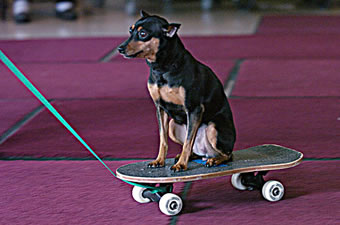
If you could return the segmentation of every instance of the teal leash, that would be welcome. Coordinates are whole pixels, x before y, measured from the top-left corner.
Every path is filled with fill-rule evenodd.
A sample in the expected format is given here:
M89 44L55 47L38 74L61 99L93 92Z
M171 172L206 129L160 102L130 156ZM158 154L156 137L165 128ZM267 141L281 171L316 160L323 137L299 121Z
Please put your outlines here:
M26 77L11 61L3 52L4 51L0 50L0 58L7 67L23 84L27 88L56 118L61 124L65 126L68 131L91 153L113 176L117 178L117 176L103 161L81 137L50 103L30 81ZM144 185L128 181L121 179L123 181L131 185L149 189L154 193L161 192L167 192L167 187L156 187Z

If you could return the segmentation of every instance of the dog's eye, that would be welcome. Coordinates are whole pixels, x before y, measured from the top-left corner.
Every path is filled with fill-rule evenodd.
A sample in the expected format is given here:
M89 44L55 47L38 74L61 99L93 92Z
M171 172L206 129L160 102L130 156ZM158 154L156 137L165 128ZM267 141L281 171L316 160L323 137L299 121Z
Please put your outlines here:
M144 39L145 38L148 36L147 32L143 30L142 29L139 33L140 38Z

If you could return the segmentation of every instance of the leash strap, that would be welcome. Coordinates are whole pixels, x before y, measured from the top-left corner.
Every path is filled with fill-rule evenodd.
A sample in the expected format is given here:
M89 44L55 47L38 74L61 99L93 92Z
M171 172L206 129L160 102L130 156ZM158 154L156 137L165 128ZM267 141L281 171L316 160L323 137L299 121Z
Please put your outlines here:
M3 52L4 51L0 50L0 59L8 68L23 84L27 88L56 118L61 124L65 126L68 131L91 153L113 176L117 178L116 174L106 165L103 161L92 149L83 139L71 126L60 114L39 91L25 76L11 61ZM162 192L166 192L166 187L156 187L143 185L124 180L121 180L131 185L138 186L144 188L150 189L153 193Z

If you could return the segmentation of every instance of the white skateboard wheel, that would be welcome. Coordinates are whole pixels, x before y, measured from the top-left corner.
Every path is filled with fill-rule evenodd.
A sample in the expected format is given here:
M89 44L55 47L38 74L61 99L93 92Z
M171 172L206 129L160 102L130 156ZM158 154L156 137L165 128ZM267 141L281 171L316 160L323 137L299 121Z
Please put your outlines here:
M159 204L160 211L164 214L169 216L173 216L176 215L181 212L183 205L182 199L178 196L172 193L167 193L161 197Z
M275 202L281 200L284 194L284 187L281 183L277 181L271 180L272 181L267 181L264 185L262 189L262 194L265 199L271 202Z
M143 193L146 189L147 188L143 188L138 186L134 186L132 191L132 195L133 199L139 203L147 203L151 201L149 198L147 198L143 197Z
M242 184L241 180L242 176L241 178L242 175L239 173L235 173L237 174L233 174L231 178L231 183L232 185L235 189L243 191L243 190L247 190L247 187Z

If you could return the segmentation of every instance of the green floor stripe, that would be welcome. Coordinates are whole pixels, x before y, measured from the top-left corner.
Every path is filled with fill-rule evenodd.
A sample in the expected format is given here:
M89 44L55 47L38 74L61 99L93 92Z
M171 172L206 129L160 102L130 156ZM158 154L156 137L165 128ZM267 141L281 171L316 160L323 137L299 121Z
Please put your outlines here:
M254 33L252 34L257 34L260 26L261 26L261 25L263 21L263 16L259 16L261 17L259 18L255 27Z
M99 62L105 63L111 61L111 59L117 55L118 53L118 47L120 46L117 46L117 47L113 49L100 59Z
M37 115L44 109L44 106L42 104L34 109L29 113L22 118L22 119L17 122L0 136L0 145L2 144L15 133L22 127Z
M185 201L187 196L192 184L192 182L186 182L182 192L180 193L182 194L180 194L184 204L186 203L184 203ZM178 219L180 215L179 213L179 215L173 216L170 221L170 225L173 225L177 224Z
M224 85L225 87L225 92L227 97L231 96L233 89L235 85L236 81L241 65L244 61L244 59L237 59L232 69L229 74L228 78Z
M340 158L304 158L303 161L336 161L340 160Z

